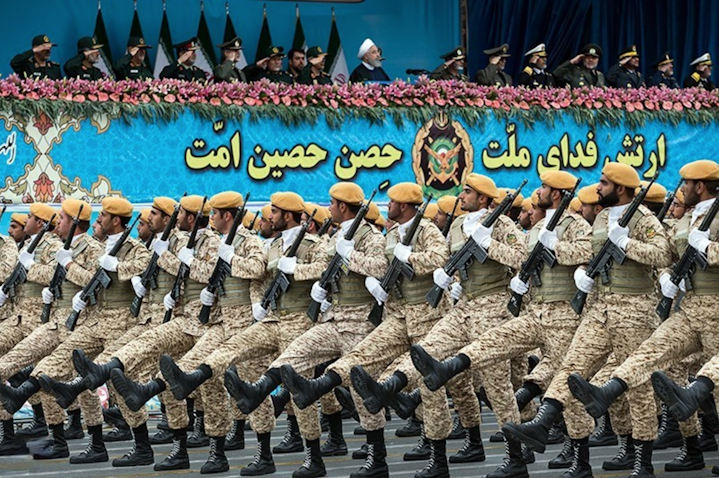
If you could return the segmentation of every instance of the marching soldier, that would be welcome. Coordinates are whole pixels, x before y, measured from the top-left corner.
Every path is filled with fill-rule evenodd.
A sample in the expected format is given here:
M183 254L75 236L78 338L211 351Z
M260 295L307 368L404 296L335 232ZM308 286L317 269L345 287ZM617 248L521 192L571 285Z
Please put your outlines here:
M607 75L607 83L616 88L640 88L644 86L644 79L639 69L639 55L635 44L619 52L619 63L611 67Z
M72 58L65 63L64 68L67 77L72 78L77 78L92 81L102 79L104 75L101 70L94 66L99 60L100 55L99 51L104 45L98 44L95 37L83 37L78 40L77 45L78 55Z
M200 48L197 44L197 39L194 37L186 41L179 43L174 46L178 53L178 61L167 66L160 72L160 79L175 79L189 81L207 81L205 72L201 69L194 65L197 57L196 51Z
M528 65L522 71L518 79L518 86L524 86L531 89L542 88L552 88L557 86L553 75L546 71L547 65L547 54L545 45L543 43L526 52L524 56L529 58Z
M302 70L300 74L296 79L297 82L303 84L312 84L331 85L333 82L330 76L324 72L325 64L327 53L322 50L319 46L308 48L307 55L308 63Z
M151 208L145 208L140 211L140 216L137 227L138 239L144 243L149 249L150 242L154 237L154 233L150 226L150 220Z
M120 80L153 79L153 74L147 66L146 61L147 50L153 47L145 43L144 37L133 36L128 39L127 48L127 52L117 63L114 69L118 81Z
M714 90L715 86L711 80L712 66L712 61L709 53L705 53L705 54L697 58L691 62L690 66L694 67L694 71L688 78L684 80L683 87L685 88L698 87L710 91Z
M655 62L653 66L655 71L651 78L649 80L647 86L659 86L669 88L678 88L679 86L674 74L673 60L667 51L662 58Z
M602 54L602 49L596 44L591 43L584 46L578 55L570 60L563 63L555 70L553 74L560 86L567 86L571 88L596 87L602 87L606 86L606 80L604 74L597 69L598 62Z
M23 213L13 213L10 218L10 224L8 230L8 234L16 243L18 250L22 249L28 243L29 235L25 233L24 228L27 223L28 215Z
M430 75L430 79L441 80L446 80L467 81L467 76L463 73L465 68L466 56L464 48L458 47L453 50L441 56L444 62L436 68Z
M49 60L52 47L58 46L51 41L47 35L38 35L33 38L32 43L32 48L13 57L10 64L14 72L20 76L26 78L32 78L36 79L47 78L54 80L61 79L62 75L59 64Z
M243 71L237 70L236 63L239 61L242 48L242 41L238 36L232 39L219 45L223 59L222 63L216 66L213 71L214 80L217 82L230 82L235 81L246 82L247 79Z
M508 52L509 45L505 44L482 52L489 57L489 63L486 68L477 72L474 79L475 82L481 85L501 87L513 85L511 76L504 72L507 59L511 56Z

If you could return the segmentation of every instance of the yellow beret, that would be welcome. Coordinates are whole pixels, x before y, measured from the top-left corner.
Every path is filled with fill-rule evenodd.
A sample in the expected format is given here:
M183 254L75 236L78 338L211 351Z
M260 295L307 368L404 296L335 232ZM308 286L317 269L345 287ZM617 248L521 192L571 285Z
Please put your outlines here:
M243 221L242 223L243 227L248 228L256 216L256 214L252 212L248 211L246 211L244 218L243 216Z
M680 203L684 204L685 197L683 191L680 189L676 192L675 199L679 201Z
M498 196L495 200L495 203L498 204L502 202L506 197L510 193L514 193L515 191L514 189L506 188L498 188ZM515 198L512 203L511 207L520 207L524 198L520 192Z
M270 199L272 205L285 211L300 213L305 211L305 203L301 196L293 192L278 192L273 194Z
M80 206L82 206L82 211L80 214L80 221L89 221L92 214L92 207L87 203L78 199L72 198L67 198L62 202L61 206L63 211L65 211L65 214L74 218L80 211Z
M383 228L385 227L386 223L384 216L380 215L379 216L375 221L374 224Z
M235 209L242 206L244 201L242 196L240 193L233 191L226 191L217 194L212 197L209 202L211 208L220 209Z
M437 203L429 203L426 208L423 217L426 219L433 219L437 213L439 209L439 207Z
M589 205L593 205L599 203L599 197L597 191L598 184L597 183L581 188L577 194L577 198L584 204Z
M617 185L632 188L636 188L640 186L640 181L639 176L635 169L623 163L611 162L605 165L602 172L610 181Z
M470 173L467 177L465 184L477 192L495 199L499 197L499 192L493 180L486 176L475 173Z
M27 224L28 215L23 213L13 213L10 218L11 222L15 222L23 226L23 227Z
M380 212L378 207L376 203L372 202L370 202L368 207L368 211L365 217L366 220L372 223L374 223L380 215Z
M392 201L400 203L419 204L423 204L423 196L421 187L415 183L407 182L403 182L390 187L387 194Z
M271 204L267 204L261 208L261 212L262 218L268 221L269 221L271 212Z
M173 215L175 206L177 203L174 199L167 197L155 197L152 206L157 209L168 215Z
M680 176L686 180L719 180L719 164L710 160L698 160L687 164L682 167L679 172Z
M325 208L313 203L305 203L305 212L309 217L316 208L316 211L313 220L319 224L323 224L326 220L330 218L329 211Z
M140 221L146 223L149 221L149 217L151 209L152 208L145 208L140 211Z
M667 195L667 191L665 187L655 182L649 189L645 198L645 202L654 203L664 203ZM648 183L648 181L641 181L642 186L646 186ZM635 189L635 194L639 193L640 188Z
M450 214L454 208L457 198L456 196L447 195L438 199L437 203L440 211L445 214ZM461 205L457 203L457 207L454 211L455 218L466 213L466 211L461 210Z
M186 211L192 214L197 214L202 206L204 198L203 196L195 195L184 196L180 201L180 206ZM211 210L210 202L205 202L204 206L202 211L204 216L208 216Z
M126 199L117 197L107 197L102 200L102 208L107 212L113 215L124 217L131 217L133 213L133 207L131 203Z
M42 202L35 202L30 205L30 214L41 219L46 222L49 221L53 214L56 214L56 211L48 205ZM57 223L57 217L53 222Z
M336 200L352 205L361 205L364 200L364 193L360 187L357 184L349 182L341 182L333 185L329 191L329 195Z
M581 201L578 197L574 197L571 201L569 207L570 210L576 213L579 213L582 206L582 202Z
M533 206L537 206L538 205L539 195L539 187L532 192L531 199L531 203Z
M531 209L532 203L532 199L530 198L525 198L522 202L522 210L527 212Z
M542 183L554 189L571 190L576 185L577 179L574 175L565 171L546 171L539 176Z

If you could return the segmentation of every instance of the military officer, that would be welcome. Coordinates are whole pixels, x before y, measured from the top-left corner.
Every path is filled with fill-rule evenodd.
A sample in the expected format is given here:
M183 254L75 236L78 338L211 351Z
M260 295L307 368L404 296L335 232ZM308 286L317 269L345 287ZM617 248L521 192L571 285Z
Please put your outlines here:
M65 75L70 78L77 78L92 81L102 79L105 75L93 65L99 61L100 54L99 49L105 45L98 44L95 37L83 37L78 40L77 45L78 55L70 59L64 64Z
M266 78L271 82L280 83L293 84L294 80L289 74L282 69L282 63L285 56L283 52L284 48L279 46L269 46L263 53L262 58L255 63L249 65L242 70L245 74L248 81L257 81Z
M221 49L223 61L213 69L213 74L215 81L229 82L234 81L247 82L244 72L237 69L236 64L240 58L242 47L242 41L238 36L217 46Z
M201 69L194 65L197 57L196 51L200 48L197 44L197 40L194 36L193 38L177 44L173 46L178 51L178 60L162 69L160 76L161 79L176 79L188 81L207 81L206 73Z
M584 46L578 55L570 60L563 63L552 73L560 86L567 86L571 88L596 87L601 87L606 86L606 80L604 74L600 71L596 69L603 50L596 44L591 43Z
M28 215L23 213L13 213L11 216L8 231L9 236L14 240L19 250L23 248L28 242L29 235L25 234L24 228L27 222Z
M288 74L296 81L301 72L306 65L306 57L305 50L300 48L294 48L289 51L287 55L288 59Z
M32 48L13 57L10 64L14 72L22 77L38 79L45 78L56 80L62 78L62 74L58 63L49 60L52 47L58 46L51 41L47 35L37 35L32 40Z
M127 52L117 63L114 68L117 80L153 79L153 73L147 66L146 62L147 50L153 48L146 43L143 37L136 36L132 36L128 39L127 48Z
M463 47L458 47L441 56L444 62L436 68L430 75L430 79L441 80L448 80L467 81L467 76L463 73L466 65L466 55Z
M489 63L486 68L477 72L474 79L475 82L481 85L501 87L508 86L512 86L513 82L511 76L504 72L506 65L507 58L511 56L508 52L509 48L509 44L504 44L500 46L482 51L489 57Z
M653 66L655 70L654 74L649 78L647 86L659 86L669 88L678 88L679 86L674 74L673 60L667 51L660 59L655 62Z
M349 79L350 82L380 81L390 81L389 77L382 67L381 51L370 38L366 38L360 46L356 57L362 61L351 73Z
M315 46L308 49L307 54L308 64L305 66L296 80L298 83L305 84L312 84L331 85L333 82L330 76L324 72L325 64L327 53L322 50L320 46Z
M553 75L546 71L547 65L547 58L546 45L543 43L526 52L524 56L528 59L528 65L522 71L518 79L518 86L524 86L531 89L542 88L551 88L557 86Z
M635 45L631 45L620 52L618 63L611 67L606 76L608 85L619 88L639 88L645 86L644 78L639 70L639 55Z
M715 87L711 80L712 66L712 61L709 53L705 53L691 62L690 66L694 67L694 72L689 77L684 80L683 87L686 88L697 87L702 88L708 91L712 91Z

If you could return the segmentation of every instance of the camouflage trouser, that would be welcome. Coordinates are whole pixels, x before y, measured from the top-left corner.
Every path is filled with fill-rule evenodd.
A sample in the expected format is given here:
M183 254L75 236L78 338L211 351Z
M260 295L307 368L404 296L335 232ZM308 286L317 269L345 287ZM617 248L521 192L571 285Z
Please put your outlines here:
M584 414L583 407L570 393L567 383L568 374L577 373L586 378L592 377L605 362L612 352L618 361L623 361L648 338L656 327L655 302L650 296L629 296L617 294L603 295L594 303L587 307L562 365L545 394L545 398L551 398L557 400L565 406L565 421L569 415L578 418ZM636 439L644 441L654 440L657 435L656 405L651 385L647 383L640 387L629 390L626 395L629 403L632 423L632 436ZM588 436L592 432L592 427L577 430L568 423L569 436L576 439Z
M617 435L631 435L632 431L631 418L629 404L625 395L623 395L613 402L608 411L610 417L612 428ZM600 386L610 379L613 371L618 365L617 361L613 353L611 353L604 364L596 374L595 373L590 382L594 385Z
M22 298L17 301L13 313L0 322L0 356L4 355L41 325L40 318L43 306L39 298Z
M213 372L213 376L224 377L225 370L233 364L237 364L238 372L243 379L253 381L259 378L267 369L270 359L278 356L295 339L311 327L312 323L304 313L284 315L279 321L263 321L254 323L228 339L201 362L209 366ZM299 427L305 439L318 439L321 433L317 405L301 410L295 409ZM274 429L274 409L269 396L250 416L251 425L257 433L265 433ZM305 376L311 378L311 372Z

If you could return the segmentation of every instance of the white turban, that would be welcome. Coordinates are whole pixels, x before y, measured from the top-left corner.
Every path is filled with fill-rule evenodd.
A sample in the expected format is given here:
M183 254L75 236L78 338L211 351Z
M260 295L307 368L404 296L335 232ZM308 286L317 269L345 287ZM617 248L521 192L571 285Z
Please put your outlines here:
M362 59L372 46L375 46L375 43L370 39L368 38L363 41L358 51L357 58Z

